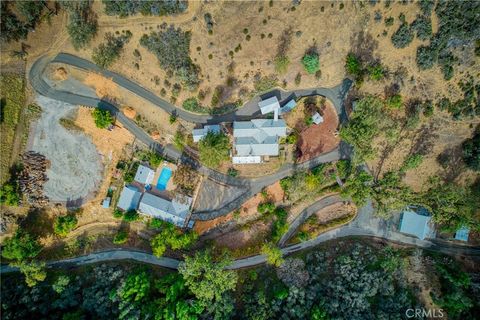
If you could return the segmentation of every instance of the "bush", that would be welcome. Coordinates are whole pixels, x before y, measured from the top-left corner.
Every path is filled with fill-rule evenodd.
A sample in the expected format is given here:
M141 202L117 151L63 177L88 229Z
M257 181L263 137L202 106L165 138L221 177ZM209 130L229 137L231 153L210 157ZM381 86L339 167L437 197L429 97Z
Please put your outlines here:
M113 119L111 114L108 110L104 110L97 108L95 108L92 112L92 116L93 116L96 127L104 129L107 128L113 124Z
M209 113L209 109L204 107L198 102L196 98L192 97L187 99L183 102L182 106L185 110L197 113L203 114L207 114Z
M121 219L119 218L123 218L123 211L122 211L119 209L115 209L113 213L114 218Z
M266 92L267 91L277 86L278 86L278 80L274 75L261 77L260 75L256 75L254 81L254 86L255 92L260 93Z
M480 125L476 130L473 137L464 141L462 145L463 153L462 157L466 165L471 169L478 172L480 171Z
M385 18L385 25L388 27L393 25L394 23L394 17L393 17L389 16L391 17Z
M39 254L42 249L36 238L31 235L25 231L19 228L12 237L5 239L3 243L1 255L6 259L13 260L18 262L26 260L35 258Z
M146 1L124 0L120 1L110 0L102 0L104 7L104 12L108 15L117 15L120 17L125 17L138 14L159 16L172 15L184 12L188 7L188 1L174 1L152 0Z
M149 35L143 35L140 40L140 44L156 55L161 67L168 71L172 71L182 82L185 86L191 90L193 90L198 87L199 81L199 67L193 63L189 55L189 49L191 38L191 32L183 32L180 28L176 29L171 25L167 30L157 33L153 32Z
M198 144L198 146L200 157L200 161L207 166L215 168L219 166L221 162L229 159L230 143L228 137L223 133L215 133L210 131Z
M427 40L431 38L432 34L432 26L430 18L425 17L423 16L419 16L412 24L412 29L416 31L416 33L417 37L421 40Z
M383 66L379 63L368 67L368 72L371 79L375 81L378 81L383 79L385 75L385 71Z
M63 0L65 1L59 1L64 8L69 12L69 20L67 28L72 44L76 50L86 47L95 36L97 31L97 22L94 14L91 9L91 2L87 0L73 1Z
M101 44L96 48L93 49L92 59L95 63L103 68L107 68L113 64L120 56L123 50L124 45L129 41L132 35L129 33L116 37L111 33L105 33L105 42Z
M139 220L140 217L137 211L135 210L130 210L126 212L125 212L123 216L123 220L127 222L133 222Z
M128 232L123 230L121 230L114 236L113 241L114 244L123 244L127 242L128 238Z
M238 170L237 170L234 168L230 167L229 169L228 167L227 174L228 175L232 177L237 177L238 175Z
M423 161L423 156L419 154L413 154L415 155L410 155L410 156L406 158L400 169L400 171L404 172L408 170L417 168Z
M394 47L399 48L404 48L408 46L412 41L414 36L412 29L407 23L402 23L397 31L393 34L391 39L394 46Z
M297 73L297 74L294 81L296 86L300 85L301 81L301 73Z
M14 181L9 181L4 184L0 189L0 204L4 204L8 206L16 206L19 204L20 200L20 195L18 187L18 184Z
M438 52L431 46L421 46L417 48L416 63L420 70L424 70L432 68L435 63L437 62L438 58Z
M320 66L319 61L319 57L318 53L314 52L312 52L304 55L302 59L302 64L307 73L312 74L314 74L319 70Z
M395 109L400 109L403 105L403 100L401 95L400 94L396 94L392 96L391 96L386 99L386 104L388 108Z
M164 254L165 250L169 247L174 250L185 249L189 247L197 240L198 236L199 235L192 231L183 232L172 224L167 222L163 222L160 227L163 230L153 238L150 243L154 256L160 257Z
M70 214L69 215L57 217L55 222L54 225L54 232L61 237L66 237L70 231L74 229L76 226L78 221L74 214Z
M283 255L280 249L281 248L276 247L275 244L271 243L267 243L262 246L262 251L261 249L262 254L267 255L267 260L266 258L267 263L277 267L280 267L283 263L284 262Z
M258 205L257 210L257 211L262 214L267 213L272 213L275 209L275 204L271 202L265 202Z
M351 53L349 53L346 58L346 62L345 67L347 73L353 76L357 77L361 75L362 71L362 65L359 59L355 54Z
M277 73L282 74L286 73L288 69L290 62L289 58L286 56L277 56L274 60L275 69Z

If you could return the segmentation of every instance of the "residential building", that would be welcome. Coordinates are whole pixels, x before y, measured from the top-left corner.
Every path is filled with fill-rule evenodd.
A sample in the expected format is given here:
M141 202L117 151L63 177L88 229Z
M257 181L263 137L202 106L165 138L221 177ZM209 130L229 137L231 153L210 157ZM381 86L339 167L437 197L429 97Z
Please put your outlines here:
M150 185L153 181L155 173L152 169L148 167L143 165L139 165L134 178L134 181L138 182L145 185Z
M421 207L416 207L410 206L405 209L402 213L400 224L400 232L407 234L412 235L422 240L435 237L435 233L429 212L425 208Z
M456 231L454 238L456 240L468 242L469 234L470 229L466 227L461 227L460 229Z
M190 207L192 203L192 198L185 196L178 196L172 200L168 200L156 195L149 193L144 193L139 204L138 210L143 214L169 222L181 227L186 227L185 223L190 213ZM191 227L190 223L187 227Z
M312 116L312 119L313 123L318 124L322 123L324 122L324 118L317 112Z
M276 96L274 96L267 99L263 100L258 103L258 105L262 114L265 114L273 112L276 110L280 109L280 105L278 100Z
M138 206L142 193L135 187L131 185L126 185L122 190L118 202L117 207L125 211L134 210L136 210Z
M262 162L264 156L279 156L279 138L287 136L287 127L284 120L260 119L255 119L250 121L236 121L233 123L234 153L232 159L233 163L257 163Z
M208 133L208 132L219 133L220 133L221 129L219 125L205 125L203 128L199 129L193 129L192 136L193 134L193 140L194 142L198 142L205 137Z

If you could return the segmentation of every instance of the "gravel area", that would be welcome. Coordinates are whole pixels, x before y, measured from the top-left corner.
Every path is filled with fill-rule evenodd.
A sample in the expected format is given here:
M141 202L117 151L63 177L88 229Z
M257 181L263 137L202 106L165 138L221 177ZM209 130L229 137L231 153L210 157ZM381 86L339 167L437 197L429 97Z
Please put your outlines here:
M68 205L75 206L81 205L99 186L102 178L102 166L100 156L90 138L81 133L72 133L59 124L60 118L71 116L78 107L73 105L41 96L37 96L36 102L43 110L41 118L36 123L32 131L29 145L31 149L44 155L51 163L47 172L48 180L44 186L44 191L51 201L64 202Z

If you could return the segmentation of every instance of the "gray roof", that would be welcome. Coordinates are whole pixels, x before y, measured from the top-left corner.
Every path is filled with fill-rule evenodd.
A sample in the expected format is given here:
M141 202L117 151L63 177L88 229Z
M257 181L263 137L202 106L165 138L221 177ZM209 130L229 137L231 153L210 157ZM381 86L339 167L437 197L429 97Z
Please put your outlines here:
M126 211L131 210L136 210L141 197L141 194L136 187L129 185L123 187L123 189L120 195L118 202L117 207Z
M258 103L258 105L260 109L262 114L264 114L272 112L276 109L279 109L280 107L279 101L278 100L276 96L274 96L267 99L263 100Z
M218 125L205 125L203 128L199 129L193 129L192 136L193 134L193 141L196 142L200 141L202 138L210 132L219 133L220 131L220 126Z
M236 156L277 156L279 152L278 138L286 136L286 125L284 120L258 119L249 121L233 122L233 128L234 144L236 152Z
M454 239L458 240L467 242L468 241L470 229L467 227L462 227L456 231Z
M312 120L315 124L319 124L324 122L324 118L317 112L312 116Z
M148 184L152 183L154 176L155 172L151 169L150 168L143 165L139 165L139 166L135 175L135 176L134 180L140 183L144 184Z
M296 107L296 101L293 99L292 99L282 107L280 109L280 114L282 114L286 113L290 111L294 108Z
M415 236L423 241L426 238L434 237L434 231L431 227L431 216L427 215L423 212L416 212L411 209L412 208L408 208L403 211L400 226L400 232Z
M184 197L183 199L174 199L171 201L149 193L144 193L139 206L139 211L143 213L151 216L157 218L176 224L178 226L183 227L191 205L192 199L188 197Z

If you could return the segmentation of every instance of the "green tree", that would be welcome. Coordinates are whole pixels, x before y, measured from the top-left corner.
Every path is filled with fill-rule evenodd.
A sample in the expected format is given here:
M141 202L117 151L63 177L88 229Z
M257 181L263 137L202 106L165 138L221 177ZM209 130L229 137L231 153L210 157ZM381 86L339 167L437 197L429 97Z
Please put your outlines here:
M76 50L86 47L95 36L97 31L97 22L94 14L91 9L91 1L87 0L71 1L63 0L58 2L69 12L69 21L67 26L67 30L71 40L72 44Z
M366 204L366 200L371 197L373 191L371 185L373 182L373 177L365 171L361 170L355 174L350 177L345 183L341 191L341 195L345 197L351 197L353 202L358 206L362 206Z
M189 231L183 232L182 230L176 227L172 224L167 222L162 222L160 226L156 226L162 229L162 231L154 237L152 239L150 243L155 256L160 257L164 254L165 250L169 247L174 250L185 249L189 247L197 240L198 236L197 232Z
M266 243L263 245L261 250L262 254L266 255L267 259L267 263L277 267L280 267L283 263L284 262L283 255L280 249L273 243L268 242L270 243Z
M383 102L375 96L367 96L357 102L355 109L351 116L349 123L340 129L340 137L345 141L354 147L354 163L361 163L367 160L372 159L375 155L375 151L372 146L372 140L379 134L381 121L384 116L382 112Z
M185 283L198 300L202 306L206 307L216 302L221 301L226 293L235 289L238 277L235 271L225 269L232 261L224 258L219 261L214 261L209 251L196 252L194 257L185 256L185 261L180 263L179 268L179 273L183 276Z
M92 60L98 65L104 68L107 68L113 64L120 56L123 50L124 45L129 41L132 35L130 32L126 33L126 34L116 37L111 33L109 32L105 34L105 42L100 44L98 47L93 49Z
M215 133L211 131L199 142L198 146L200 157L201 162L207 166L215 168L219 166L221 162L229 159L229 154L230 146L228 137L223 133Z
M33 287L39 282L44 281L47 275L45 262L30 261L30 262L26 261L22 261L17 264L13 264L19 268L20 272L24 274L26 283L29 287Z
M69 215L57 217L54 224L54 230L55 234L60 235L58 236L64 237L68 235L68 233L76 227L78 221L74 214L70 214Z
M6 182L0 189L0 203L9 206L16 206L18 205L20 200L20 196L18 190L18 185L14 182Z
M388 108L395 109L399 109L401 108L403 104L402 97L400 94L394 94L386 99L386 105Z
M67 288L70 283L70 277L66 275L59 275L55 281L52 285L52 289L59 294L60 294Z
M463 159L466 165L471 169L478 172L480 171L480 126L478 126L475 133L473 137L464 141L462 145L463 153Z
M302 64L307 72L307 73L311 74L315 74L320 68L319 60L319 56L318 53L314 52L310 52L305 54L302 59Z
M115 236L114 235L113 242L115 244L123 244L127 242L128 240L128 232L124 230L119 230Z
M107 128L111 125L113 124L113 119L111 114L108 110L104 110L97 108L96 108L92 111L92 115L94 119L95 125L99 128L103 128L101 129Z
M149 295L151 288L151 283L149 274L144 270L138 270L128 276L124 283L117 292L118 296L124 301L134 302L138 302L145 298Z
M349 53L346 58L345 69L347 73L348 74L353 76L356 78L361 76L363 71L363 68L360 60L355 54L351 53Z
M127 222L131 222L139 220L140 217L137 211L132 209L133 210L129 210L123 214L123 220Z
M22 261L35 258L38 255L42 248L38 242L35 238L25 231L18 229L15 233L13 237L6 239L3 244L2 252L2 256L7 259L12 260L18 261Z

